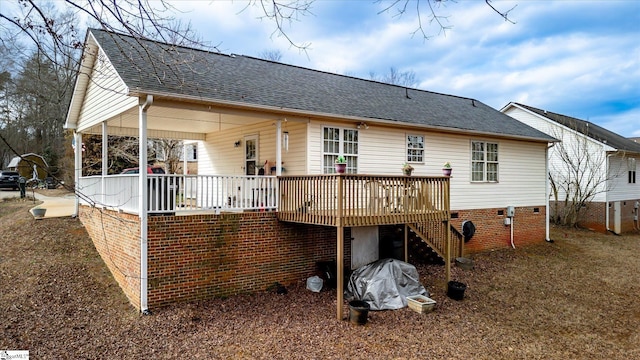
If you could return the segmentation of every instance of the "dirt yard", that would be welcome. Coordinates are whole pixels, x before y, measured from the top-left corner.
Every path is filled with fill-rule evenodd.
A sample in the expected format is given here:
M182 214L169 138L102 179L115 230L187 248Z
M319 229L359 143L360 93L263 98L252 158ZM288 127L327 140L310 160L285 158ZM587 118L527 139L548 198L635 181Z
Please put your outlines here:
M152 310L152 316L141 316L132 308L103 264L79 221L71 218L34 220L27 211L31 203L7 201L0 203L0 350L28 350L33 359L341 359L640 359L640 260L640 235L620 237L583 231L553 230L554 243L492 252L474 256L475 268L469 272L454 267L452 279L468 284L464 301L447 299L442 266L418 266L421 280L438 303L434 312L421 315L407 308L394 311L370 312L367 325L359 326L335 319L336 291L310 292L304 288L304 281L289 287L286 295L264 292Z

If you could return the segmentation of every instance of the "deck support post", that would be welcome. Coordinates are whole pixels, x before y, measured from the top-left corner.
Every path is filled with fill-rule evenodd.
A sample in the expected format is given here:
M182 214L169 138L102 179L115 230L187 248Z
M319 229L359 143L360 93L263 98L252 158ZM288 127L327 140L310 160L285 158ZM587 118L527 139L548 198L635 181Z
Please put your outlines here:
M450 280L451 264L451 237L450 222L447 220L446 222L445 220L446 230L445 263L445 272L446 282L447 284Z
M344 229L342 226L338 226L337 229L337 319L342 321L343 317L344 285L343 281L344 277L344 234Z
M404 261L407 262L408 262L408 234L409 228L407 224L405 222L404 227Z
M343 207L344 203L343 198L343 178L339 173L337 176L337 216L336 220L337 230L337 301L337 319L342 321L343 317L344 287L344 241L343 212Z

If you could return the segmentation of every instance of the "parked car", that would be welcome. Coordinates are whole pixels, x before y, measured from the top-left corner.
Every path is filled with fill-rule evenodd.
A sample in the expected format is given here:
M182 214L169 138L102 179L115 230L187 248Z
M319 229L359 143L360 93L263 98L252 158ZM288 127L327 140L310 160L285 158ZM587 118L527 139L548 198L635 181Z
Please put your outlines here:
M19 176L20 176L18 172L14 171L10 171L2 170L4 171L0 171L0 188L9 188L14 190L18 190L19 189L18 182Z
M150 174L165 174L165 172L163 168L159 166L151 166L147 167L147 173ZM136 168L129 168L125 169L120 173L123 174L138 174L139 172L139 167L134 167Z
M45 180L45 185L46 189L56 189L58 185L57 180L52 177L46 177Z

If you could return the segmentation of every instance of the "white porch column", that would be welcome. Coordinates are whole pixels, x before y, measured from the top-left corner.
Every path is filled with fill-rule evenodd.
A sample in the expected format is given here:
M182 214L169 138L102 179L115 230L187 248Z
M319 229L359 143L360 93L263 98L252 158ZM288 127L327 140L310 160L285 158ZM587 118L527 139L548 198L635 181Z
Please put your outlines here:
M79 214L79 196L78 196L81 191L79 188L79 182L82 175L82 134L78 132L74 132L74 142L75 146L74 153L74 170L75 195L75 202L74 217L77 217Z
M102 162L101 167L102 173L101 185L102 203L106 205L106 181L105 177L108 173L108 142L107 123L102 121Z
M138 208L140 223L140 311L144 314L149 314L148 303L148 271L147 267L148 233L148 210L147 206L148 202L147 165L147 111L153 102L153 95L147 95L145 101L141 98L139 102L139 187L139 195L140 193Z
M276 123L276 165L275 163L276 169L276 176L281 176L282 162L282 120L278 119Z
M187 165L188 165L187 158L187 152L188 144L185 142L183 142L183 174L185 174L185 176L188 172Z

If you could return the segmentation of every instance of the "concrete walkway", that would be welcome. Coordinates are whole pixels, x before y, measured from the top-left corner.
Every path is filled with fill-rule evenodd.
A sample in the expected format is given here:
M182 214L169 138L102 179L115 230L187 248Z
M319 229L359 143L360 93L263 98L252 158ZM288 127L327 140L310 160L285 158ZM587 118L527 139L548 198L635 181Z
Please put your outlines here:
M46 212L44 218L63 217L69 217L73 215L75 208L75 199L74 194L70 193L58 196L49 196L27 190L27 195L30 199L33 193L37 201L42 201L43 203L34 207L41 208L45 208ZM20 195L20 191L15 191L8 189L0 189L0 199L13 199L11 198L19 199ZM33 208L29 210L33 215Z
M35 207L42 208L46 209L46 212L44 218L65 217L69 217L74 214L75 206L75 195L71 194L66 195L58 197L47 196L35 192L35 196L37 200L43 201L43 203ZM33 214L33 208L29 211Z
M37 207L48 209L44 216L46 220L46 218L62 217L72 216L75 210L75 194L70 194L58 197L47 196L40 194L36 193L36 199L43 201L44 202Z

